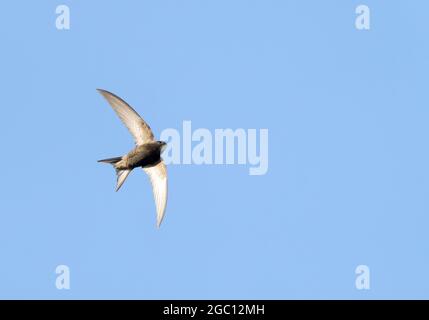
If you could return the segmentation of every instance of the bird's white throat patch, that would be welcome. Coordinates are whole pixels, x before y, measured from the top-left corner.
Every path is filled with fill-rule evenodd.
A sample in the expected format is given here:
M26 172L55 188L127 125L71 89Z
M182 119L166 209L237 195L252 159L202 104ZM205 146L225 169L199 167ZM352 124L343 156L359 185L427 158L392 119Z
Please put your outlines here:
M249 168L249 175L265 175L268 171L268 129L248 129L215 129L213 134L209 129L203 128L199 128L193 131L191 121L183 121L182 132L173 128L169 128L162 131L160 139L168 143L162 156L166 164L226 165L247 165ZM259 149L257 144L259 139Z

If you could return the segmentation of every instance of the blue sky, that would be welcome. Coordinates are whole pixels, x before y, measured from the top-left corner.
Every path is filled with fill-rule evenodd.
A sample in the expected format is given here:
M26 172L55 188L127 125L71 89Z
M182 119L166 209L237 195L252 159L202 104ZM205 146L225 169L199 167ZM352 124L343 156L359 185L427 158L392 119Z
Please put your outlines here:
M93 1L9 1L1 3L0 20L1 51L0 56L2 174L0 212L0 298L51 298L55 299L102 298L135 299L286 299L317 298L326 299L429 298L429 219L428 84L429 54L427 13L429 5L422 1L225 1ZM169 165L169 201L162 229L155 228L155 210L149 182L141 170L135 170L117 194L113 169L95 160L123 154L133 147L133 140L95 88L105 88L124 98L142 114L158 136L164 128L180 128L186 119L196 128L269 128L269 172L263 176L249 176L245 165L217 166ZM355 27L355 6L364 3L371 9L371 30L358 32ZM55 28L55 7L61 3L70 6L71 30L61 32ZM362 264L369 266L371 289L363 292L355 289L355 267ZM57 290L55 268L62 263L70 267L71 290Z

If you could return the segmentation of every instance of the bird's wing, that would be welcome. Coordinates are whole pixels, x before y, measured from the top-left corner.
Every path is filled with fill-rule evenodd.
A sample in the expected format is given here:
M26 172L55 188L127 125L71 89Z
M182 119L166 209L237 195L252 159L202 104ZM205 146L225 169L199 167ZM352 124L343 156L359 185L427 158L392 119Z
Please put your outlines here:
M144 170L150 178L152 186L157 212L157 226L159 227L163 219L165 212L166 207L168 190L167 175L167 170L165 165L163 161L160 161L157 165L152 167L144 168Z
M152 130L134 109L123 100L119 97L105 90L97 89L109 103L118 116L128 129L133 136L135 141L136 145L140 145L154 140L154 136Z

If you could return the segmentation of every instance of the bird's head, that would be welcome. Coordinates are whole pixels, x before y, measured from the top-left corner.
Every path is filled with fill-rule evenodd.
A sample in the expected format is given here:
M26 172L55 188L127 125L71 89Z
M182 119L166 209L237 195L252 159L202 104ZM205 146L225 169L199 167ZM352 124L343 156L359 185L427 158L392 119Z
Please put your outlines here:
M167 145L167 143L163 141L157 141L157 142L160 146L160 152L162 153L165 149Z

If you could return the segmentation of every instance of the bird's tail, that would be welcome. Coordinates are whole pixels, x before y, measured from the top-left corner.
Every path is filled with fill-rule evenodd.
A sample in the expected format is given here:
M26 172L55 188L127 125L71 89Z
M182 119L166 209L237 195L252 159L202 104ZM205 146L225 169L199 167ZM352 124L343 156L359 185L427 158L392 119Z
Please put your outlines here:
M116 168L115 164L121 160L122 160L122 157L116 157L114 158L105 159L101 160L98 160L98 162L107 163L112 164L115 169L117 178L117 180L116 190L117 192L125 181L131 171L131 170L128 169L122 170Z
M125 181L129 174L130 174L131 170L128 169L124 170L120 170L115 168L117 177L117 181L116 190L117 192Z
M113 157L115 158L111 158L100 160L98 160L98 162L107 163L114 164L118 162L123 158L121 157Z

